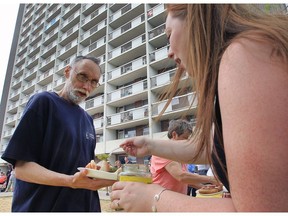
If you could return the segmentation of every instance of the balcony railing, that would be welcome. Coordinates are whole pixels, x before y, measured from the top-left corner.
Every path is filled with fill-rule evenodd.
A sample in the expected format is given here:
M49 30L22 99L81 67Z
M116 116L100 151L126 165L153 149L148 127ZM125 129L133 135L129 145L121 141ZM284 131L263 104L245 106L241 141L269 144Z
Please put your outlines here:
M141 107L126 111L119 113L114 114L110 116L107 116L107 124L108 126L117 124L122 123L123 123L140 119L147 118L148 116L148 105Z
M164 4L159 4L147 11L147 15L148 19L152 17L156 16L164 11L165 11L165 9Z
M113 92L107 94L107 102L114 101L118 100L127 96L142 92L146 89L147 89L147 80L143 80L143 81L138 82L131 85L120 88Z
M151 88L159 86L162 86L170 83L172 80L176 72L176 68L175 68L173 69L172 69L166 72L159 74L155 76L151 77ZM188 76L186 73L182 75L181 79L184 79L188 77Z
M78 44L77 37L76 39L67 44L64 48L63 46L59 51L58 49L58 56L59 56L66 52L73 47L77 46Z
M193 101L194 96L194 93L189 93L189 94L178 96L173 98L171 102L168 106L164 113L167 113L175 111L184 110L185 110L190 107L191 104L193 108L197 106L197 99L196 99ZM166 99L165 101L163 101L152 104L152 114L153 116L157 116L162 110L166 103ZM193 102L193 104L192 103Z
M169 45L168 45L166 46L165 46L153 52L149 53L150 62L158 61L164 59L168 57Z
M134 29L134 28L142 23L145 19L145 18L144 14L143 14L139 16L134 19L130 22L126 23L115 30L109 34L109 40L113 40L111 39L116 38L118 37L122 34L130 29Z
M100 47L104 45L105 45L106 41L106 36L103 37L96 41L92 43L92 44L85 48L81 51L83 55L86 55L94 50L95 50Z
M17 102L14 102L8 105L8 111L13 109L17 107L18 107L19 103L19 101L15 101ZM20 93L19 89L17 92Z
M150 31L149 30L148 36L149 34L149 40L153 38L158 36L159 35L163 34L165 31L165 24L163 24L155 28Z
M104 123L104 119L102 116L101 118L97 118L93 120L94 125L95 129L98 129L103 128Z
M17 115L14 115L6 118L6 122L4 123L8 124L12 122L17 120Z
M102 106L104 103L104 95L100 95L100 96L93 98L85 102L85 108L86 110L94 107Z
M93 19L95 17L103 12L107 10L107 4L104 4L95 11L88 16L83 19L82 19L81 23L82 21L81 25L83 25L87 23ZM83 12L85 9L84 7ZM92 7L92 4L91 5Z
M109 22L111 22L117 19L122 16L129 11L135 8L141 4L130 4L130 3L126 5L121 8L114 13L115 14L110 15L109 20Z
M116 48L109 52L108 53L108 58L109 60L113 58L118 56L127 51L135 48L140 46L141 45L145 42L145 34L143 34L136 38L135 38L128 42Z
M106 19L104 20L103 20L99 23L91 28L83 34L81 35L80 39L81 41L86 39L92 35L96 32L104 28L106 28L107 24L107 19Z
M137 70L137 69L142 67L146 65L146 56L143 56L139 58L128 63L127 63L124 65L116 68L111 71L108 72L108 81L115 78L119 77L124 74L129 72L130 71Z
M51 70L47 71L38 77L37 80L38 82L43 80L51 75L53 75L54 71L53 69L49 69Z

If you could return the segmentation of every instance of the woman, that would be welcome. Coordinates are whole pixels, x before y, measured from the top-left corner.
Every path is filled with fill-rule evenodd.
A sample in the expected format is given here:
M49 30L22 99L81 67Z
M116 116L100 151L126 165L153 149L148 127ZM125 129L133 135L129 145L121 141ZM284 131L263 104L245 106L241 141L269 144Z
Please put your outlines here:
M176 4L167 6L168 15L166 21L166 33L170 43L169 57L174 59L178 66L177 77L186 70L193 81L198 101L197 120L195 135L187 142L179 140L176 146L174 140L153 140L143 137L130 138L120 145L127 153L136 156L151 154L188 163L200 163L204 161L209 161L216 175L231 194L232 198L214 199L193 198L166 190L157 185L141 185L134 183L116 182L112 188L112 209L119 205L127 211L182 211L288 211L288 185L282 183L287 181L288 175L288 169L283 169L279 173L278 168L288 164L288 139L287 135L288 127L288 84L288 16L283 14L266 14L249 5L247 8L242 5ZM176 77L174 91L177 84Z
M219 184L215 178L211 176L202 175L191 173L187 171L186 164L182 164L178 162L152 155L151 160L151 165L150 170L152 175L153 183L159 184L163 187L176 192L180 193L187 194L188 184L193 185L194 188L200 189L203 185L205 183L215 184ZM192 132L192 126L187 120L181 119L173 120L169 121L168 133L167 135L169 139L178 140L187 140L191 136Z

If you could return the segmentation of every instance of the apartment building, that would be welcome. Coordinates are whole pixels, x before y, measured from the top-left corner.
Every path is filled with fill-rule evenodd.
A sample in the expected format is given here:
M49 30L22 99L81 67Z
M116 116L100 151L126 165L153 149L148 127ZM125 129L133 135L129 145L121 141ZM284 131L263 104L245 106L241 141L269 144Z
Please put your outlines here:
M179 118L185 114L189 120L193 121L196 103L192 104L193 93L188 89L174 97L171 103L161 118L157 119L166 101L159 101L159 97L171 81L176 70L176 64L167 58L169 45L164 31L165 27L165 4L144 4L136 3L134 4L21 4L16 25L13 43L3 93L1 108L2 118L0 124L1 135L0 156L4 151L19 121L30 96L41 91L58 91L64 86L65 78L63 74L65 66L69 64L76 55L92 55L100 58L102 73L100 85L93 93L81 106L93 117L97 138L97 146L95 150L96 154L108 152L118 146L120 142L129 137L146 135L155 138L165 138L169 120ZM187 76L182 76L181 85L187 85ZM114 154L114 160L124 153L120 150Z

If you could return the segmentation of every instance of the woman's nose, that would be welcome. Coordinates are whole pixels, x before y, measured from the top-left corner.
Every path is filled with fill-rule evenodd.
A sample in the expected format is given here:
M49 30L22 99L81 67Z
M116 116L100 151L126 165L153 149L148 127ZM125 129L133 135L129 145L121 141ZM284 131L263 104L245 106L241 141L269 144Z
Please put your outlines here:
M174 59L174 54L172 50L171 51L171 47L169 47L168 52L168 58L173 59Z

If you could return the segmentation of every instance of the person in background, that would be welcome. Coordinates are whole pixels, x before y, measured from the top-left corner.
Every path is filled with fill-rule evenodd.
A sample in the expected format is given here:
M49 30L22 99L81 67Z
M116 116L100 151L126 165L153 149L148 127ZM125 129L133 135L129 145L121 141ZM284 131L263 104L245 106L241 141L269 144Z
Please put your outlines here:
M155 156L151 156L151 165L150 169L152 176L153 183L161 185L163 187L176 192L186 194L188 188L188 184L192 185L197 189L201 188L203 183L217 184L217 180L213 177L203 176L195 174L188 172L186 168L186 164L182 164L178 162ZM181 119L176 120L171 120L169 123L168 131L167 135L169 139L176 140L187 140L192 133L192 126L187 120Z
M125 164L132 164L132 163L129 159L129 157L125 156L124 158Z
M94 179L87 177L87 170L78 172L78 167L85 167L90 161L95 159L94 151L96 144L96 136L92 117L78 105L90 95L90 93L99 86L99 81L101 74L101 70L99 66L99 61L96 57L82 56L78 56L63 70L66 81L62 90L58 92L42 92L31 96L23 113L23 115L2 157L5 160L14 166L15 170L16 182L14 190L12 206L12 212L101 212L100 202L97 189L107 186L112 185L113 181Z
M208 170L210 166L206 164L196 164L198 165L193 164L189 164L188 163L187 168L190 171L188 172L196 173L200 175L206 176ZM196 188L191 185L188 186L187 195L191 196L189 195L191 194L194 198L196 195L196 190L200 188Z
M2 170L0 173L0 184L1 188L0 186L0 192L4 192L7 186L7 182L8 184L7 180L7 176Z
M122 168L122 164L121 164L120 160L116 160L115 162L115 166L113 167L115 167L115 171L121 169Z
M189 197L190 195L194 197L196 196L196 191L195 187L194 189L192 185L188 185L187 194ZM192 164L187 164L187 171L191 173L196 173L197 169L196 165Z
M15 172L13 168L12 167L12 171L11 169L9 180L7 180L8 183L6 188L5 191L5 192L9 192L10 190L12 193L15 187L15 183L16 179L15 176Z
M197 168L197 173L200 175L206 175L208 170L210 167L209 165L205 164L197 164L196 167L197 167L196 170Z
M197 198L173 192L155 184L146 184L126 182L117 182L113 184L111 196L111 208L121 207L126 211L160 211L193 212L197 211L230 212L234 211L247 212L253 211L260 212L288 212L288 185L284 183L288 180L288 169L283 169L280 173L278 168L288 165L288 138L287 134L288 128L288 30L287 26L288 20L287 11L274 10L272 14L260 9L260 5L228 4L167 4L166 32L170 44L168 57L176 61L178 69L171 85L166 106L170 103L176 92L181 75L187 72L192 83L195 99L197 101L196 126L193 130L193 136L188 140L158 140L143 136L129 138L120 144L124 151L131 156L140 157L147 155L154 155L185 163L202 164L209 163L219 180L231 194L231 198Z

